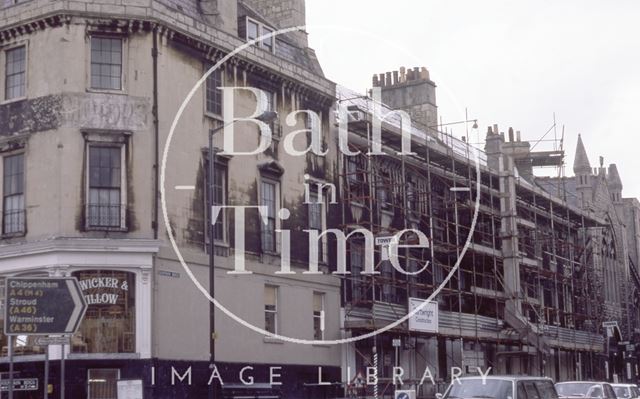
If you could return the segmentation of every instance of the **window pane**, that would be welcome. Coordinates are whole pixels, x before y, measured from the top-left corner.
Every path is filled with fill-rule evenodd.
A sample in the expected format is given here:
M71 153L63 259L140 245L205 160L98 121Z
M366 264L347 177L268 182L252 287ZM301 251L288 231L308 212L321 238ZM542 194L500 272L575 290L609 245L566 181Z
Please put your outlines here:
M276 324L276 313L269 312L265 312L265 330L272 333L277 333Z
M117 399L117 381L119 377L119 369L88 369L88 399Z
M91 227L108 227L117 228L121 227L122 222L121 185L121 147L90 146L89 151L89 169L88 174L89 182L88 205L88 225Z
M269 286L265 286L264 292L265 310L265 330L269 332L276 333L277 331L277 287Z
M22 46L6 51L5 80L5 100L22 97L26 94L26 47Z
M265 306L273 306L275 310L275 308L277 299L277 287L270 286L266 286L265 289L264 293L265 297Z
M206 79L205 94L206 111L216 115L222 115L222 91L218 88L223 86L222 77L222 72L219 68L210 74Z
M262 40L262 45L270 51L274 50L273 49L274 38L273 36ZM263 26L262 29L262 35L266 35L271 33L274 31L273 30L267 27Z
M313 300L313 308L314 312L319 312L323 310L323 294L314 293Z
M323 230L322 223L322 204L318 202L319 200L318 195L315 191L310 194L310 203L308 204L309 216L309 228L321 231Z
M88 309L77 333L72 337L71 344L72 353L135 353L135 274L129 272L106 270L76 271L73 276L78 278L81 290L88 305Z
M16 155L4 157L3 164L3 233L7 234L24 232L25 228L24 221L25 208L24 203L24 154L16 154Z
M276 225L275 221L276 205L276 186L274 183L263 181L262 186L261 195L262 205L267 207L268 216L266 225L262 223L262 240L263 250L270 251L275 251L275 231Z
M247 21L247 40L252 40L257 38L258 36L258 24L254 22L250 21Z
M365 288L364 284L362 280L362 273L364 266L364 248L359 245L352 245L350 249L350 263L352 278L352 301L358 301L364 299Z
M225 205L226 201L226 167L217 163L215 164L215 177L213 191L213 205ZM210 228L209 222L211 219L211 210L209 206L208 198L210 194L209 180L209 163L208 159L205 159L204 166L206 168L205 175L205 204L206 212L205 235L208 239L210 232L209 228ZM214 236L215 240L221 241L225 240L224 233L226 229L225 224L225 217L224 210L219 212L219 213L214 226Z
M120 90L122 77L122 40L118 38L112 38L92 37L91 42L91 87L95 89L99 89Z
M323 339L322 322L320 317L314 317L314 339L317 340L321 340Z

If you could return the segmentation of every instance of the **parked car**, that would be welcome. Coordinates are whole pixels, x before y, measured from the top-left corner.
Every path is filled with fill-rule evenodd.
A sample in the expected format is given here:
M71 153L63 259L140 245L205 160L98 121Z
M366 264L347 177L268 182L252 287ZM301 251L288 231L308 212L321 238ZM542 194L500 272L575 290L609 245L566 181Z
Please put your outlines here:
M605 382L583 381L572 381L566 382L556 383L555 387L560 398L589 398L612 399L616 399L616 394L611 384Z
M640 389L636 385L632 384L611 384L618 399L640 399Z
M545 377L507 376L487 376L484 380L482 376L464 377L458 378L451 383L443 395L439 394L435 395L437 399L520 399L559 399L552 380Z

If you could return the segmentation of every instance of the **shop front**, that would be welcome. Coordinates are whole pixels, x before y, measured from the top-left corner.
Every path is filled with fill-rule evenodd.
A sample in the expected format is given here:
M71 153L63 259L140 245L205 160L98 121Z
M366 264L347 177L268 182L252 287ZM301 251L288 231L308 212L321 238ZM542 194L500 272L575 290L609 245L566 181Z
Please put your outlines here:
M143 379L150 374L152 363L151 348L152 254L158 251L154 241L131 242L128 248L113 249L107 254L99 241L82 240L75 243L71 250L69 242L57 242L47 249L17 256L0 259L3 274L0 278L0 298L4 298L4 277L64 277L71 276L77 278L83 295L88 305L85 316L76 333L70 337L68 346L52 345L48 347L37 345L36 336L21 335L13 337L14 378L38 378L38 391L15 392L14 399L43 398L44 389L48 388L53 399L60 397L62 353L64 353L65 379L65 398L116 398L117 380L128 379ZM3 379L8 377L9 367L9 338L3 334L4 303L0 315L0 372ZM45 384L45 350L49 356L49 380Z

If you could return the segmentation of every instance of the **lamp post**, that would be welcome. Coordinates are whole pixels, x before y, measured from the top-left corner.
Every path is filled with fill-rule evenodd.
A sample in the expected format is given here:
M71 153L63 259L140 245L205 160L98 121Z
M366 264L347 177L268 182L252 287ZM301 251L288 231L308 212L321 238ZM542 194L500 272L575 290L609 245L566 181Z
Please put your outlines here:
M214 238L215 230L215 221L213 217L215 174L216 151L213 145L213 139L214 135L228 126L234 124L237 120L230 122L209 131L208 141L209 175L207 203L210 217L209 224L209 288L210 296L214 298L215 268L215 254L214 256L215 246ZM210 367L214 367L215 361L215 307L214 303L210 301L209 308L209 321L210 327L209 331L210 355ZM276 111L266 111L254 119L268 124L277 119L278 115ZM209 385L209 398L216 399L216 389L213 383Z

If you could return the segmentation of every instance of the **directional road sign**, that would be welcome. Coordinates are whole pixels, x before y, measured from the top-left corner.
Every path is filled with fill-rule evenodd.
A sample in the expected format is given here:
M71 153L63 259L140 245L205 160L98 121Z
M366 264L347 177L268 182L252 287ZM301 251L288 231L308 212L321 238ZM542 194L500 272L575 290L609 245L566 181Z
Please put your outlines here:
M6 295L4 325L4 334L9 335L38 335L61 334L72 334L76 332L87 308L87 305L76 278L72 277L65 277L61 278L6 278Z

